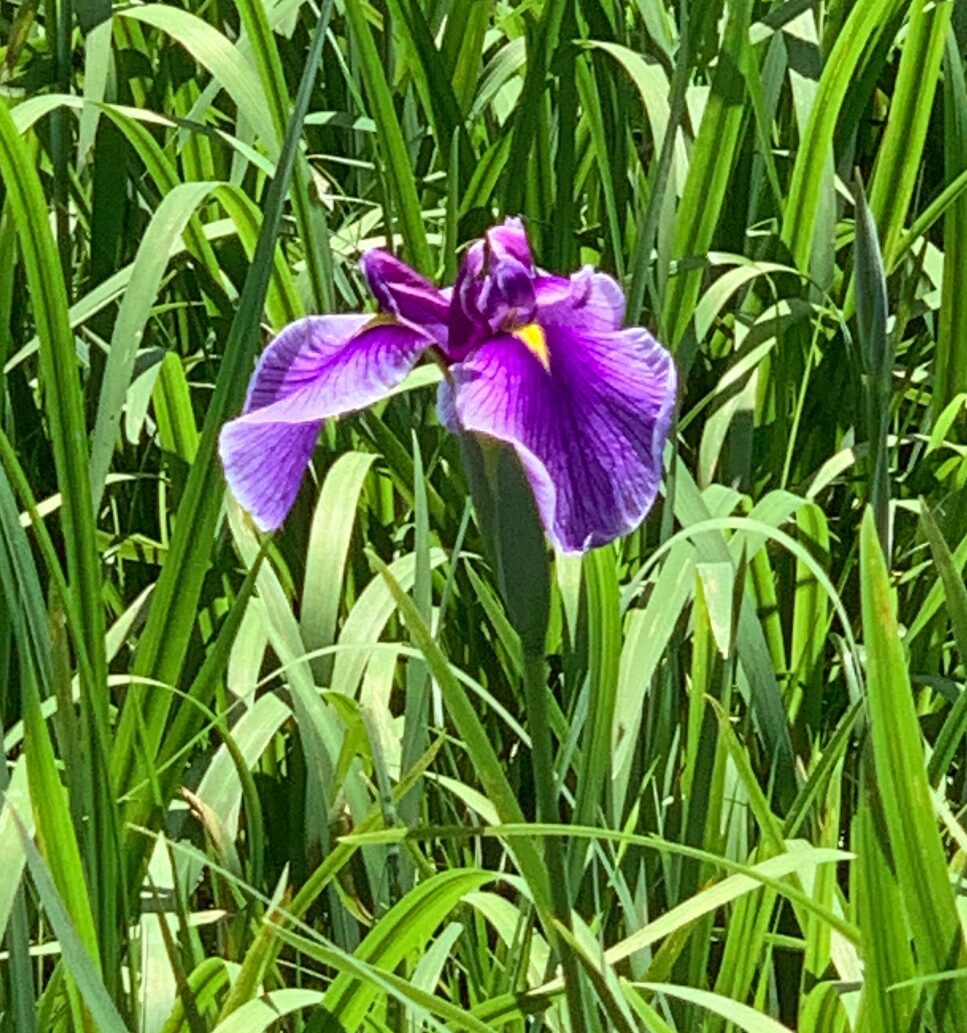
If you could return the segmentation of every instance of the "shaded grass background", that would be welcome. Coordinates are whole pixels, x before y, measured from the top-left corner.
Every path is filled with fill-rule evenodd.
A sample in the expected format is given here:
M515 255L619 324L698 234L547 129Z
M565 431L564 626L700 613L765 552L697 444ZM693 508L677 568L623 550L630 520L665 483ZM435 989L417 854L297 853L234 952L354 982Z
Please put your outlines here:
M967 19L954 2L778 3L436 0L116 5L53 0L1 5L0 198L0 718L7 762L0 770L0 1025L11 1030L373 1030L570 1028L551 946L561 943L582 973L589 1030L958 1030L967 1025L963 914L967 509L966 420ZM456 443L436 423L429 367L378 409L327 427L293 517L275 538L261 542L225 495L213 444L269 334L303 313L365 305L355 260L367 245L391 246L430 276L452 277L461 247L503 213L523 213L541 265L565 271L587 261L617 274L629 290L629 312L676 352L684 387L662 506L624 543L554 565L547 701L566 830L537 825L520 647L481 549ZM565 844L573 928L557 933L548 914L544 839Z

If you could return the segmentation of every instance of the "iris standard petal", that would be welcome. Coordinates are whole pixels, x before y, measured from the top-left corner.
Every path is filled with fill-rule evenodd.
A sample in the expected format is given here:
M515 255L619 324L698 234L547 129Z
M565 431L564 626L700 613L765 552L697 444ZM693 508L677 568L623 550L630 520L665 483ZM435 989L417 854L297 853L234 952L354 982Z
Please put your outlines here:
M486 274L481 280L476 302L477 308L482 318L494 332L506 325L529 323L534 316L536 302L533 271L512 256L491 260Z
M468 250L462 262L453 288L448 319L448 352L455 361L461 359L475 346L490 336L489 326L479 310L480 279L483 274L485 259L485 246L483 241L476 241Z
M507 325L528 323L533 317L535 310L535 271L529 245L522 221L518 218L507 218L503 224L492 228L469 248L461 265L453 291L448 324L448 344L450 357L457 362L475 347Z
M601 332L618 331L623 325L626 305L624 293L618 283L609 275L595 271L592 266L586 266L568 278L542 274L535 281L537 320L543 325L557 325Z
M479 307L494 331L512 322L525 323L530 321L534 313L535 299L534 282L535 272L529 244L523 224L519 218L509 217L503 223L488 230L485 237L486 257L479 298Z
M430 335L442 345L446 344L446 331L449 315L449 298L428 280L393 255L381 249L371 249L361 257L360 266L372 293L383 311L425 328Z
M466 360L450 368L451 378L441 389L440 416L453 429L485 434L515 447L533 489L538 509L550 538L560 550L574 554L601 545L637 527L653 503L661 480L663 449L675 405L676 373L670 355L642 328L596 334L560 327L545 327L548 365L519 337L509 334L497 336L475 350Z
M526 324L533 319L535 311L535 275L532 267L522 262L512 250L501 247L495 250L490 249L490 230L486 241L477 241L468 251L461 266L454 289L448 325L448 343L451 356L457 361L470 350L507 326Z
M295 499L323 419L359 410L383 398L404 379L425 349L433 343L430 337L413 327L381 317L353 316L319 316L302 319L285 328L264 352L252 380L244 413L223 427L218 445L228 482L235 496L262 530L272 530L281 524Z
M496 226L487 231L486 238L488 248L493 256L498 259L512 258L529 269L533 270L533 259L523 223L519 217L507 217L502 225Z

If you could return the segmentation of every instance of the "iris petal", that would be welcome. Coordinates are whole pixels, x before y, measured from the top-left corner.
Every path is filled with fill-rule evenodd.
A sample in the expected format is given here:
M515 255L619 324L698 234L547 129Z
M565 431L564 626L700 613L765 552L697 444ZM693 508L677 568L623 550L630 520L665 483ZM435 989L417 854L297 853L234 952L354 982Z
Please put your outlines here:
M492 338L451 369L451 379L441 387L441 416L450 428L488 435L515 448L533 489L541 518L552 541L562 552L581 552L609 541L637 527L654 502L661 478L663 449L675 405L676 373L671 357L645 330L638 328L594 334L580 328L545 326L551 374L522 342L510 334Z
M432 340L426 334L408 325L378 317L348 316L307 317L286 327L265 351L253 377L243 415L225 425L218 446L230 488L261 530L272 530L281 524L295 499L323 420L362 409L382 398L403 380Z
M481 281L476 303L480 317L493 331L514 323L526 323L532 321L536 302L533 271L512 257L491 260L487 275Z
M621 329L625 313L625 296L618 283L611 277L588 266L567 278L541 274L535 281L535 289L538 317L542 323L605 332Z
M481 310L493 330L512 322L529 323L534 313L535 299L533 258L522 221L515 217L508 217L503 224L492 228L486 233L486 251L485 276L481 286L479 302Z
M485 259L485 248L482 241L478 241L469 248L461 264L453 289L448 321L448 352L456 360L461 359L473 347L489 335L489 327L480 312L478 300Z
M219 450L228 482L233 494L261 530L270 531L280 526L294 503L304 474L312 455L322 422L314 421L301 424L269 424L251 425L239 419L226 424L220 436Z
M448 324L449 352L456 361L488 337L506 327L531 323L535 310L535 276L526 239L521 231L504 226L489 231L485 241L477 241L468 251L461 266L454 289Z
M401 319L425 328L430 335L442 345L446 345L446 331L449 315L449 300L445 294L417 272L388 252L380 249L371 249L362 256L360 266L372 293L383 311L393 314Z
M529 269L533 269L533 263L531 251L522 220L518 217L507 217L502 225L492 227L486 234L487 245L492 256L498 260L512 259Z

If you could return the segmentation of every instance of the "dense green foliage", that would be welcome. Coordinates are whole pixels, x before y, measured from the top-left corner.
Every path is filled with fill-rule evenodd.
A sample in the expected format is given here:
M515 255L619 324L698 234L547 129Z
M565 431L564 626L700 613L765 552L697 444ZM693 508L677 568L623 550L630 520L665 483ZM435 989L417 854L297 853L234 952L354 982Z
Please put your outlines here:
M0 728L7 760L0 768L0 1028L25 1033L497 1030L967 1032L967 923L961 879L967 857L967 589L967 5L944 0L328 0L194 0L115 7L107 0L0 2ZM419 367L395 399L325 429L298 506L281 532L263 541L224 491L215 435L240 406L255 357L271 333L304 312L353 311L367 303L355 260L366 246L390 246L430 276L451 281L462 247L505 212L524 215L540 265L566 272L587 261L614 273L628 289L629 313L674 351L684 384L663 499L643 528L615 546L555 562L546 671L526 664L471 510L458 445L434 416L435 366ZM531 755L532 732L551 729L565 829L539 824ZM567 875L571 920L553 918L547 853Z

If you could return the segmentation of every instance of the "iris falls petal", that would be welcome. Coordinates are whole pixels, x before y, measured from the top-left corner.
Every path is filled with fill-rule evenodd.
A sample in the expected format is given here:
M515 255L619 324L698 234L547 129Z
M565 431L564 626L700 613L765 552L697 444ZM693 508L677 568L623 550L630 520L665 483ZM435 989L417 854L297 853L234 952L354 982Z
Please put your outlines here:
M654 502L661 478L663 449L674 409L676 374L670 355L642 328L593 332L581 327L545 325L547 364L519 337L508 333L492 338L451 369L452 380L442 388L441 411L463 430L488 435L515 447L535 494L538 509L551 539L563 552L579 552L607 542L637 527Z
M384 397L405 378L432 339L422 331L387 317L355 316L317 316L299 320L284 329L263 354L254 375L243 414L223 427L218 446L229 484L235 496L262 530L278 528L293 504L323 420L362 409Z
M299 424L247 424L241 417L225 425L220 436L219 450L228 483L235 497L261 530L270 531L280 526L294 503L323 421L315 421Z

